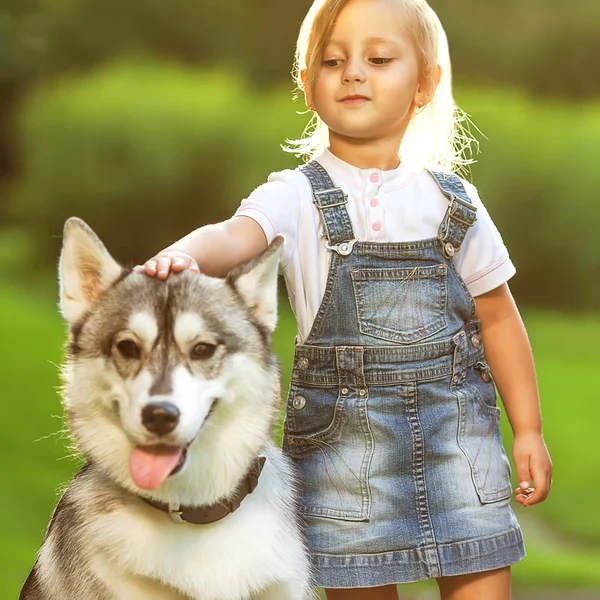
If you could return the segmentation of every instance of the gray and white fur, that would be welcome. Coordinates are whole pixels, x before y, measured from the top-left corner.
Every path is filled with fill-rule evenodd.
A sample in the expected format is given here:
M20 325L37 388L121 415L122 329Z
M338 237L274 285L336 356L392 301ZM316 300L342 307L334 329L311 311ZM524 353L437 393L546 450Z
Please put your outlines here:
M270 437L279 412L280 388L278 365L269 347L277 313L277 272L283 239L277 238L261 256L222 279L187 272L171 275L166 282L124 269L111 257L95 233L82 221L73 217L66 222L60 261L60 307L70 329L63 375L63 405L74 446L87 460L59 500L34 566L20 594L20 600L301 600L312 598L308 561L296 515L294 484L290 465ZM148 505L141 497L172 505L205 506L230 497L258 455L267 457L257 488L242 501L240 508L221 520L208 525L176 524L167 513ZM152 452L154 448L181 448L181 457L176 469L155 489L141 489L134 480L131 462L135 451ZM157 427L147 418L149 405L168 406L175 416L169 427Z

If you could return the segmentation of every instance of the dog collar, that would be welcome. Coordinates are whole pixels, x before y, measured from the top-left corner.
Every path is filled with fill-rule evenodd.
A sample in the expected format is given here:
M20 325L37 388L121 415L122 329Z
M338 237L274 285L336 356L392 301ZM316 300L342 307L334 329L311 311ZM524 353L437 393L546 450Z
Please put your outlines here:
M258 484L258 480L266 460L265 456L259 456L255 460L247 474L240 482L233 496L228 500L224 500L213 504L196 507L188 507L175 504L162 503L141 497L148 505L169 514L174 523L210 524L220 520L237 510L246 496L254 491Z

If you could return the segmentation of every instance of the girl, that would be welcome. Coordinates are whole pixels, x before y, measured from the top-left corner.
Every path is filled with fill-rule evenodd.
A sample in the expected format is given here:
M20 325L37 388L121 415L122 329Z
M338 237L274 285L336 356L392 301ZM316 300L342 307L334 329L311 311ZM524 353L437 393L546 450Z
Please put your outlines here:
M453 102L447 43L438 19L424 0L316 0L303 23L297 47L296 76L317 125L297 146L311 161L294 171L275 173L245 200L234 217L223 223L199 228L137 269L161 278L186 268L219 277L259 254L279 232L287 237L282 267L299 330L284 429L284 449L295 463L300 480L302 512L318 585L326 588L329 600L397 599L395 584L436 578L443 600L506 600L510 598L510 566L525 556L521 532L509 502L512 494L509 465L500 437L494 378L514 431L513 455L517 471L516 501L527 507L545 500L551 483L551 463L542 435L538 395L529 341L507 284L515 271L501 238L472 185L450 173L462 164L457 110Z

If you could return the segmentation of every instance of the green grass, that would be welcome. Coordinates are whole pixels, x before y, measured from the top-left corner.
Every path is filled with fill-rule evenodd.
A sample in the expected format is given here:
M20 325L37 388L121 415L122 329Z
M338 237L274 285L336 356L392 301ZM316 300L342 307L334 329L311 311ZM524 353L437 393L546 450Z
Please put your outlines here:
M598 510L598 498L600 494L600 450L598 428L600 421L600 397L597 383L600 372L600 319L582 316L578 318L551 314L535 313L524 317L532 344L538 373L545 437L553 462L554 485L548 501L532 509L559 533L580 543L600 547L600 514ZM507 448L511 438L505 422Z
M525 510L516 507L516 514L543 521L530 528L524 520L529 555L525 561L514 568L515 583L522 586L561 587L600 587L600 521L596 504L600 489L600 459L597 430L600 414L596 381L600 363L600 318L580 318L537 313L526 315L526 322L533 343L541 388L546 439L555 464L555 483L551 496L543 505ZM4 541L0 557L0 598L15 598L33 562L61 486L68 481L77 466L69 457L60 434L62 427L57 374L64 338L64 328L52 300L4 287L0 292L0 378L5 412L3 434L5 493L0 495L1 528ZM295 328L289 308L283 303L274 348L281 358L285 392L289 376ZM430 582L406 589L430 589ZM506 447L510 449L510 433L506 431Z

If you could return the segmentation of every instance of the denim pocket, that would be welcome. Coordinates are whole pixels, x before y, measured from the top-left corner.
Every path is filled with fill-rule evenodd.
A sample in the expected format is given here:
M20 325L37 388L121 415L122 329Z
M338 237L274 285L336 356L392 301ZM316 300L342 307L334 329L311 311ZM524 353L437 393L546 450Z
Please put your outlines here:
M447 295L447 265L396 269L392 268L360 269L351 272L360 331L364 334L391 342L405 344L418 342L444 329L447 325L446 311Z
M337 389L311 388L292 385L288 398L286 417L286 431L289 439L290 453L298 455L315 449L315 443L333 443L338 439L341 432L345 410L345 398Z
M489 369L479 371L472 367L467 370L467 382L455 390L459 400L459 420L458 443L470 464L473 482L480 500L483 504L505 500L512 495L510 464L502 443L500 424L501 411L496 405L496 390L491 378L482 378L483 373L489 374Z
M299 481L301 511L304 515L352 521L368 520L370 513L370 496L368 473L373 447L373 441L368 422L366 405L367 395L362 396L347 388L315 388L293 385L290 390L284 427L283 448L294 463Z

